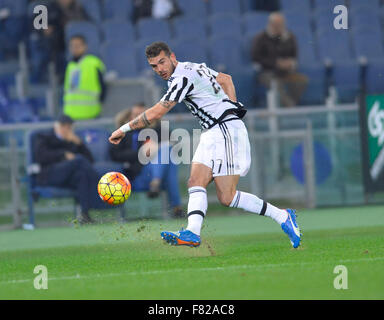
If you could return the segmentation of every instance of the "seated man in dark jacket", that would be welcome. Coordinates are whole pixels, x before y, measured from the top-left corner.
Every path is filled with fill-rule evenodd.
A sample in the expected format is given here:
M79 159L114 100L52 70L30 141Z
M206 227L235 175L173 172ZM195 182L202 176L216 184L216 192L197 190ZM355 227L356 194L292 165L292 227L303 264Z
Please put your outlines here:
M153 141L148 139L143 142L138 140L140 130L136 130L127 133L119 145L110 145L110 151L111 159L115 161L124 163L124 173L132 184L132 190L139 191L148 191L148 197L154 197L158 196L162 188L167 191L170 205L174 217L182 217L184 213L181 208L181 204L178 181L178 167L168 158L168 163L161 164L161 152L166 152L165 148L169 148L169 141ZM116 117L116 124L117 128L133 119L145 110L145 104L136 104L133 108L122 111ZM146 153L145 157L157 157L157 163L150 162L147 164L141 164L139 160L140 156L140 152ZM156 125L152 127L156 132L158 137L160 137L160 126Z
M70 117L63 115L55 122L53 130L39 135L36 138L35 148L34 152L36 161L40 164L41 170L37 177L37 184L43 186L51 186L71 189L76 191L75 193L81 208L81 212L78 218L80 223L89 223L93 222L89 215L89 210L96 201L102 201L98 198L97 191L98 175L92 166L93 159L91 153L78 136L73 132L73 121Z
M276 82L279 93L281 105L285 107L291 107L296 105L306 88L308 81L306 76L296 71L298 54L297 49L296 39L294 35L286 29L284 16L279 13L272 13L269 17L269 21L266 30L256 35L253 41L252 48L252 61L260 65L262 69L258 80L264 85L269 88L273 80Z

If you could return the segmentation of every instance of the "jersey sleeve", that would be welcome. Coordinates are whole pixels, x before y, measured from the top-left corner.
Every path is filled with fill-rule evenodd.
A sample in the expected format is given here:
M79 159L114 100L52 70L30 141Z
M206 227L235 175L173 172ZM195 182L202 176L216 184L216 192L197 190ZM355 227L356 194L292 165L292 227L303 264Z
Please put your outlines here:
M187 77L177 77L172 80L168 90L162 98L161 101L168 101L181 102L185 97L193 88L193 83L190 82Z
M215 79L219 73L219 72L216 71L208 67L207 67L205 63L203 63L204 67L208 69L208 70L214 77Z

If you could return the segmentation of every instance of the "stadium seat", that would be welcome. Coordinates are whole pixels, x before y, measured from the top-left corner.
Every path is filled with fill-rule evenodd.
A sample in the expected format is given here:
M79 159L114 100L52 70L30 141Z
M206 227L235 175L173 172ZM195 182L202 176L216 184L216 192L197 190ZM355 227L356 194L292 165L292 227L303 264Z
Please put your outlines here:
M203 0L193 0L195 1L187 0L179 0L178 2L181 9L184 15L188 17L199 17L203 16L203 17L207 16L208 12L207 7L207 1Z
M241 14L241 8L240 1L226 0L210 0L209 2L211 13L211 14L222 13L224 12L229 13Z
M242 49L242 44L240 38L233 36L230 35L226 36L222 36L212 37L209 44L210 56L212 60L213 68L219 71L225 71L230 72L239 70L245 66Z
M349 0L349 4L351 11L360 10L367 8L371 9L377 12L380 6L380 0Z
M280 0L280 6L283 13L292 12L300 12L303 14L309 15L311 11L311 6L310 1L294 0Z
M230 13L220 13L212 15L209 19L209 24L211 36L230 35L241 36L243 32L242 27L241 20L241 16L236 14Z
M103 5L104 19L113 19L125 21L130 20L132 16L133 9L132 2L134 1L118 0L104 0Z
M183 39L177 42L172 45L172 49L175 53L177 59L182 62L186 61L198 63L203 63L204 61L207 65L211 64L208 57L206 44L203 39L198 39L192 38L190 39Z
M89 54L90 53L97 55L99 54L100 44L100 36L98 27L94 24L86 21L71 21L66 25L65 30L65 36L67 44L73 35L80 35L84 36L87 42Z
M255 12L248 12L243 15L243 22L245 30L245 34L248 35L254 35L266 29L269 14L267 13Z
M103 60L106 65L108 72L112 71L116 72L119 78L130 77L137 76L138 72L136 62L134 47L128 42L115 41L111 41L103 44L101 48L101 55Z
M380 60L371 60L367 66L365 84L366 82L366 92L370 94L382 94L384 91L384 60L382 56Z
M338 96L338 101L342 103L347 103L354 102L359 91L361 83L361 71L360 67L356 61L349 63L342 62L335 64L332 68L332 73L331 80L332 85L336 88Z
M300 32L301 33L306 32L310 33L312 29L311 23L310 16L303 14L295 12L288 12L288 13L283 16L285 16L286 24L287 29L294 33L296 36L296 33Z
M308 77L309 81L308 86L306 90L300 100L299 105L316 105L325 103L326 91L326 85L325 68L320 65L299 65L298 71L304 74Z
M245 108L254 108L258 102L255 94L257 90L256 89L257 82L256 81L256 72L252 68L244 69L237 71L231 73L232 78L236 88L236 94L238 101L244 104Z
M363 58L363 57L369 60L382 59L384 55L383 43L381 33L365 32L367 33L353 33L353 40L354 48L356 53L356 57L359 59Z
M379 12L373 12L369 11L369 12L360 11L355 14L351 15L350 24L351 25L354 32L368 31L372 32L376 32L376 33L381 31L381 25L380 21Z
M177 38L182 39L182 38L197 37L203 39L207 38L207 30L206 19L202 18L187 16L180 16L182 17L177 17L172 20L173 29Z
M315 12L319 13L320 12L326 12L333 13L333 10L335 6L340 5L346 5L345 0L314 0L314 8Z
M332 62L338 61L353 60L354 56L351 46L349 31L345 30L337 30L333 29L328 32L318 34L318 39L319 55L320 59L324 62Z
M80 0L80 3L84 9L87 14L94 23L100 23L102 20L101 9L100 2L97 0Z
M131 23L127 22L112 20L107 20L109 21L105 21L102 25L102 29L105 43L106 42L113 41L117 41L129 43L133 43L135 40L135 31L134 27Z
M171 32L169 23L167 21L150 18L146 18L138 21L137 26L138 35L140 40L147 39L151 42L156 40L169 41L171 38Z
M153 72L151 68L148 63L147 59L145 55L145 49L148 44L149 44L147 40L143 39L145 40L136 41L134 45L135 54L137 69L138 73L140 74L144 73L153 75L152 74Z
M28 0L16 0L18 1L12 0L1 0L0 3L0 7L3 8L8 8L10 11L11 16L18 17L23 17L27 16L28 4Z

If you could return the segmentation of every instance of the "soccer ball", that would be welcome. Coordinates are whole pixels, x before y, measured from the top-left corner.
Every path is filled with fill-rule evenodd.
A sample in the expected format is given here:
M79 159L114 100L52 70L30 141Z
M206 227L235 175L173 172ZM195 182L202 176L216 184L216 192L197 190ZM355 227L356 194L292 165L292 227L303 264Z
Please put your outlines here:
M109 172L103 175L98 184L98 193L101 199L111 205L119 205L125 202L129 197L131 193L131 185L129 181L122 173L116 172Z

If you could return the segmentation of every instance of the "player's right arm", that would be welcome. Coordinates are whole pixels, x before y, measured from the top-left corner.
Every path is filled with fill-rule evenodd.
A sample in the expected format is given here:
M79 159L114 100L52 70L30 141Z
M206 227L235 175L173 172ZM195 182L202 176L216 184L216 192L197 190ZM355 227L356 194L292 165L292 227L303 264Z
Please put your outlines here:
M111 136L109 137L109 141L113 144L118 144L122 140L125 135L125 132L135 130L141 129L149 126L155 121L159 120L178 103L175 101L160 101L152 107L141 114L134 119L129 122L113 132Z
M226 93L230 100L236 102L237 100L235 87L233 83L232 78L230 75L223 73L220 72L216 77L216 80L220 85L223 89L225 93Z

